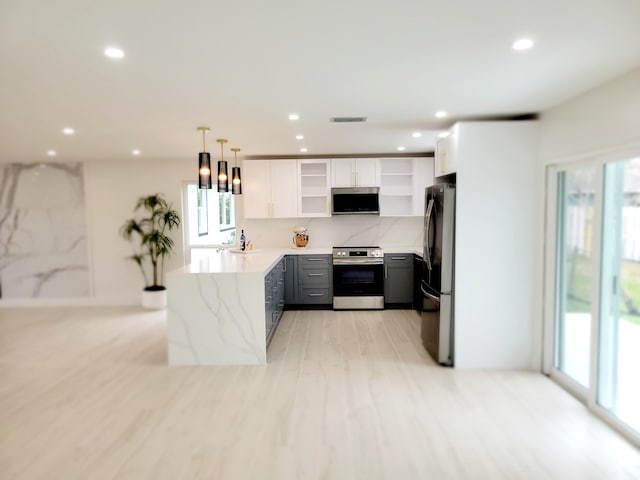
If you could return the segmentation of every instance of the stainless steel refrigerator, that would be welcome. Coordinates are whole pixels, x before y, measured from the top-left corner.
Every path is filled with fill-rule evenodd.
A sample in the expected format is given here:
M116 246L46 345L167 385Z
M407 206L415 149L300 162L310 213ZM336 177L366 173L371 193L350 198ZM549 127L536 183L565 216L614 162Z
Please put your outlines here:
M454 366L454 300L455 282L454 275L455 253L455 198L456 186L452 184L439 184L426 188L425 197L423 259L421 289L422 293L422 316L421 335L424 346L435 361L443 365Z

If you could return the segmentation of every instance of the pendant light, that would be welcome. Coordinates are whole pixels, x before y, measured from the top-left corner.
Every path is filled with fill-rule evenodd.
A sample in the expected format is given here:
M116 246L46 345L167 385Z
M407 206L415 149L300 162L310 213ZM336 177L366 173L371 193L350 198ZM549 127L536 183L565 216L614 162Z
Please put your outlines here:
M206 132L210 131L210 128L202 126L203 127L197 127L197 130L202 131L203 141L203 151L199 153L199 189L212 189L211 168L210 158L210 154L206 150L205 138Z
M220 143L221 149L221 158L218 162L218 167L217 171L218 173L217 177L217 182L218 192L228 192L229 190L227 163L224 159L224 145L228 141L225 139L217 139L217 142Z
M237 154L240 150L240 148L230 148L234 153L234 166L232 169L232 194L237 195L242 195L241 169L237 165Z

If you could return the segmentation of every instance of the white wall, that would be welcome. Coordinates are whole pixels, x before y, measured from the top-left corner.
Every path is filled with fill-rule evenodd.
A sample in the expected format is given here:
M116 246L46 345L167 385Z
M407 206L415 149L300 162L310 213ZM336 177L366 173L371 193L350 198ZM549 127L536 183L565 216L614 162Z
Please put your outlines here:
M87 162L85 168L86 176L90 265L94 298L100 302L130 303L139 304L141 291L144 283L138 267L132 262L124 258L132 252L131 245L120 236L119 229L125 220L134 216L133 209L139 197L147 194L162 193L184 220L182 195L185 182L194 181L197 173L194 160L151 161L147 160L129 160L127 161L99 161ZM166 263L165 272L183 265L184 259L182 229L171 235L175 242L175 253Z
M640 143L640 68L546 111L540 116L540 157L544 163L561 163L604 152L612 151Z
M534 320L540 309L536 305L536 286L539 282L538 255L540 240L538 229L540 211L538 199L540 194L542 169L537 158L538 143L536 122L465 122L457 124L457 158L455 321L455 366L459 368L517 368L528 369L532 367L532 343Z

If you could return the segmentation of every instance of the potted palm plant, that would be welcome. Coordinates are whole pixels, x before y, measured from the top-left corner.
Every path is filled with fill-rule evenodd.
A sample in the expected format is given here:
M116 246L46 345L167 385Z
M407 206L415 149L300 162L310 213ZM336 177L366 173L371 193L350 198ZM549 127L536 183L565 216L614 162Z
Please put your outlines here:
M145 283L145 287L142 293L142 304L144 308L158 309L166 307L167 301L166 288L163 284L164 266L165 258L171 255L174 247L174 243L167 233L180 226L180 219L178 214L159 193L140 197L133 212L143 211L145 216L128 219L121 227L120 232L123 238L134 243L134 253L128 257L138 265L142 273ZM148 275L150 269L151 279Z

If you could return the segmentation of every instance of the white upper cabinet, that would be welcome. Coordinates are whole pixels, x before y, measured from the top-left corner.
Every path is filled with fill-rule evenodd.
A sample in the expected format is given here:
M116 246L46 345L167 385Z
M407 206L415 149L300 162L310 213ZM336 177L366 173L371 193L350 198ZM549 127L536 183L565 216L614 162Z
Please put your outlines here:
M288 218L297 217L297 200L298 196L297 187L297 169L296 160L244 160L243 165L243 194L244 214L245 218Z
M298 168L298 215L301 217L323 217L330 216L330 190L331 186L330 182L331 178L330 173L330 160L298 160L297 164Z
M435 163L434 176L437 177L456 172L457 142L458 137L456 125L449 132L448 136L438 139L435 148Z
M385 216L422 216L424 207L424 193L425 187L433 184L433 158L426 157L418 158L386 158L380 159L380 215Z
M364 187L379 186L379 174L378 170L379 160L368 158L356 158L352 159L331 159L332 187Z

